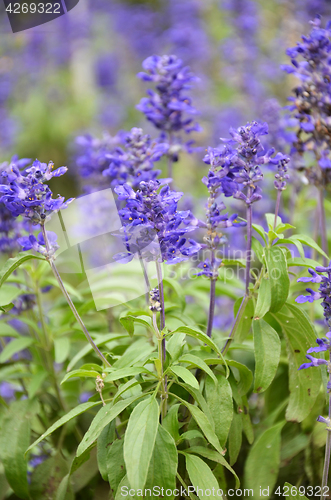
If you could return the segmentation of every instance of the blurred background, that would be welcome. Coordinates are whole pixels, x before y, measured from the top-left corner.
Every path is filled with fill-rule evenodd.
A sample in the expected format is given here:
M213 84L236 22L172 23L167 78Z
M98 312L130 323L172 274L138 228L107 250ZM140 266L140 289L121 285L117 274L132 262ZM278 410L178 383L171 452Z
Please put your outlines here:
M226 137L230 126L236 127L254 119L268 121L270 130L268 140L277 149L281 149L283 138L279 131L283 126L281 108L285 106L292 87L290 77L280 69L280 64L287 63L286 48L293 46L303 33L309 33L309 20L319 13L326 19L331 15L331 0L80 0L79 4L64 16L36 28L13 34L3 7L0 20L0 162L9 160L13 154L47 162L52 159L57 166L65 165L69 166L69 175L53 182L53 190L67 196L77 196L80 192L75 159L77 152L76 137L86 133L101 137L105 133L115 136L119 130L130 130L134 125L142 128L156 138L156 132L136 107L149 86L136 77L145 58L151 55L175 54L187 64L198 78L192 92L193 103L199 112L198 120L203 132L193 134L199 149L194 155L185 155L175 173L176 186L198 196L204 187L198 181L207 172L202 160L206 146L218 146L220 136Z

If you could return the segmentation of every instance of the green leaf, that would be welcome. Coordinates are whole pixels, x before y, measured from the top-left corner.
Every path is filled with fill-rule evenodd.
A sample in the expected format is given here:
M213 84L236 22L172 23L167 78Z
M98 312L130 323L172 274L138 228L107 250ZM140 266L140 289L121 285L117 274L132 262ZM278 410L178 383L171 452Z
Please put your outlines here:
M195 455L185 454L186 466L187 471L191 482L197 492L199 499L206 499L210 497L210 495L205 495L206 490L212 491L214 487L216 493L220 489L217 481L211 470L207 464L201 459Z
M270 498L277 479L280 462L281 431L286 422L283 421L266 430L263 434L261 434L252 447L248 455L245 466L244 475L244 486L249 489L253 489L254 493L254 498ZM262 496L258 493L262 490L269 489L269 495Z
M42 260L46 261L45 257L39 255L35 255L29 254L25 252L20 252L16 257L9 259L1 269L0 272L0 288L7 279L16 269L29 260L33 259Z
M218 438L214 431L214 430L209 420L205 414L197 407L189 403L182 399L178 396L175 396L180 402L188 408L192 416L200 428L210 444L212 444L217 451L222 454L223 451Z
M169 353L171 357L173 362L175 361L179 358L183 351L183 347L185 343L185 339L186 337L185 333L181 332L177 332L172 334L169 340L167 340L166 347L167 352Z
M251 327L252 320L254 316L254 304L252 298L246 299L246 305L243 305L244 309L236 331L236 342L242 343L247 337L250 331ZM234 317L236 317L237 313L242 302L246 298L240 298L235 302L234 309Z
M106 382L110 382L112 381L137 375L141 373L146 373L154 377L155 377L155 374L154 374L150 371L144 367L128 367L130 368L125 368L113 371L108 375L106 377L104 380Z
M7 480L16 495L20 498L29 499L27 476L27 462L24 456L25 450L29 444L30 440L30 420L33 415L38 412L39 405L34 401L26 400L23 400L12 403L9 411L5 414L1 424L0 445L0 456L4 467Z
M290 393L289 404L286 411L286 419L290 421L300 422L309 415L314 406L321 384L321 373L320 368L301 370L297 370L305 360L306 350L316 343L316 333L308 318L304 312L296 306L287 303L275 318L280 323L286 341L289 364L289 387Z
M230 465L232 465L236 462L241 448L242 440L242 418L240 414L234 412L229 434L229 447Z
M260 225L254 224L252 224L253 229L261 236L266 244L267 244L267 241L264 228Z
M230 370L233 372L234 376L238 383L237 387L239 395L242 396L246 394L250 388L253 380L253 375L251 371L244 365L234 360L228 360L229 366L235 369ZM239 382L238 377L236 370L238 370L239 374Z
M224 362L224 364L228 371L227 365L225 361L221 351L215 343L204 333L194 328L185 326L178 327L175 331L170 333L170 336L171 335L178 332L182 332L205 343L206 344L214 350Z
M69 337L63 336L58 338L54 339L55 361L57 363L62 363L68 358L70 350L70 341Z
M198 454L209 460L215 461L216 462L220 464L226 468L234 475L236 483L236 488L240 488L240 481L236 473L235 472L222 455L216 451L202 446L194 446L196 447L191 447L187 450L184 452Z
M214 374L207 364L200 358L197 356L191 354L187 354L187 353L180 357L178 361L180 362L189 363L193 366L197 367L204 371L213 379L216 384L217 380Z
M178 462L178 456L176 446L174 440L167 430L158 423L158 429L156 437L154 451L150 462L145 489L150 488L153 492L153 487L157 486L160 488L164 488L164 491L169 490L173 491L176 487L176 477ZM173 495L167 496L167 498L174 499Z
M0 355L0 363L4 363L10 359L13 355L25 349L30 346L34 343L34 339L33 339L29 337L21 337L16 339L9 342L4 348Z
M286 260L284 254L280 248L273 246L273 247L265 249L265 256L271 288L271 302L270 311L275 312L279 311L286 301L288 296L290 281L288 276Z
M31 380L27 386L28 395L31 400L40 388L45 379L49 376L47 371L45 371L41 369L41 370L37 372L31 376Z
M17 331L11 326L2 321L0 321L0 337L4 337L2 336L9 337L19 337L19 335Z
M289 488L289 492L286 494L286 498L289 500L300 500L298 499L308 500L306 496L299 493L299 491L298 487L292 486L290 483L286 482L285 481L284 487L288 487ZM307 488L304 488L304 492L305 490ZM282 491L285 493L285 492L283 489Z
M178 412L180 404L174 404L169 410L163 421L163 426L170 434L176 442L180 439L179 430Z
M148 471L154 448L158 426L159 412L159 407L154 397L150 396L145 400L139 403L134 409L130 417L124 439L124 458L126 466L128 479L132 488L136 490L144 488L146 482Z
M141 398L144 394L138 394L140 395L135 395L123 400L118 401L116 404L111 403L107 404L101 408L94 418L88 430L85 434L81 442L78 447L76 455L78 457L83 454L85 450L91 446L97 439L104 428L107 425L113 420L126 408L132 403L137 400Z
M273 229L274 224L275 214L270 213L266 213L265 215L266 219L269 229ZM278 216L277 215L276 224L276 230L282 223L282 221L280 217Z
M68 379L75 378L92 378L96 379L97 376L100 376L100 373L96 371L92 370L77 369L70 372L66 374L61 383L62 384L68 380Z
M196 430L190 430L188 431L183 433L180 437L181 440L192 440L196 438L200 438L204 440L205 440L204 436L203 435L200 431Z
M178 377L182 378L184 381L186 383L197 389L199 389L199 384L197 380L193 374L188 370L184 367L176 365L170 367L171 372L175 374Z
M54 499L63 477L69 472L69 466L67 462L59 452L42 462L33 472L31 478L30 493L31 497L34 500Z
M98 438L97 443L97 455L98 467L102 477L106 482L108 479L108 472L107 467L108 457L108 453L115 438L115 422L113 421L104 428Z
M252 237L252 249L254 252L258 260L262 263L263 263L263 259L264 249L262 245L259 240L258 240L254 237Z
M215 424L215 432L219 440L222 447L224 447L229 433L233 416L233 406L231 386L226 378L222 374L217 374L217 384L216 386L208 376L205 382L206 399L213 419Z
M116 440L109 448L107 455L107 464L108 480L114 496L115 496L120 483L126 474L124 457L123 450L124 440L122 439L120 440Z
M274 378L275 377L279 362L281 349L281 345L279 337L277 333L268 323L263 320L254 320L253 325L254 344L255 356L255 367L254 392L264 392L269 386Z
M323 251L315 241L314 239L305 234L296 234L291 236L289 239L292 240L297 240L306 245L314 249L327 259L329 260L329 258L327 254Z
M262 280L259 288L257 301L254 316L257 319L261 319L269 311L271 304L271 282L268 278L264 276Z
M134 332L134 324L137 323L142 325L148 329L149 330L151 330L151 325L145 320L140 317L129 314L126 312L120 316L119 320L122 325L128 332L130 336L133 336Z
M40 442L51 434L57 429L63 425L77 416L94 407L101 404L101 401L99 402L90 402L79 405L61 418L56 422L43 434L33 443L29 446L25 452L26 453L34 447Z
M301 267L314 268L315 270L315 267L320 265L321 264L312 259L306 258L301 258L295 257L293 258L287 259L287 263L288 267L292 267L297 266Z
M23 293L23 290L17 287L18 286L7 285L3 285L0 289L0 307L5 306L13 302L17 297Z

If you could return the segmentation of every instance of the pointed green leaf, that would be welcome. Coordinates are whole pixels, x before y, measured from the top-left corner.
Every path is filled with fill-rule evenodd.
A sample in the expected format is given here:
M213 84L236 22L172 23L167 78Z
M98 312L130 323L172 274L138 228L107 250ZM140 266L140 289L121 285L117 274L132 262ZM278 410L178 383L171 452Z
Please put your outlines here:
M242 442L242 418L240 414L234 412L229 434L229 447L230 465L232 465L236 462L241 448Z
M46 261L45 257L39 255L35 255L29 254L25 252L21 252L15 258L10 258L0 270L0 288L7 279L16 269L29 260L33 259L42 260Z
M271 282L267 277L263 277L259 288L257 301L255 309L254 316L257 319L261 319L269 311L271 304Z
M74 370L66 374L61 383L62 384L68 380L68 379L75 378L92 378L96 379L96 377L100 376L99 372L98 372L94 370L90 370L78 369L79 370Z
M271 288L271 300L270 311L275 312L279 311L286 301L288 296L290 281L288 276L286 260L284 255L281 249L275 246L265 249L265 256Z
M204 371L213 379L216 384L217 380L214 374L207 364L200 358L199 357L192 354L187 354L187 353L182 356L179 359L180 362L189 363L194 366L199 368Z
M91 446L97 439L106 425L107 425L113 420L126 408L135 401L141 398L144 395L140 394L139 395L135 395L123 400L118 401L116 404L111 403L107 404L101 408L94 418L88 430L85 434L81 442L78 447L76 455L78 457L83 454L85 450Z
M187 450L185 450L186 452L191 453L198 454L209 460L215 461L216 462L220 464L226 468L234 475L236 483L236 488L240 488L240 481L236 473L235 472L222 455L216 451L202 446L194 446L196 447L191 447Z
M175 441L164 427L159 424L153 454L150 462L145 489L149 488L152 490L155 485L165 490L174 490L176 487L176 477L178 462L178 456ZM167 495L167 498L174 499L173 495Z
M311 368L304 370L297 370L305 361L305 356L308 349L316 343L316 333L311 323L305 313L297 306L290 304L286 304L281 311L278 312L275 318L280 324L286 340L287 350L289 362L289 383L290 395L289 404L286 411L286 419L290 421L300 422L309 415L314 406L321 384L321 368Z
M30 441L30 420L33 415L38 412L39 405L34 401L26 400L23 400L12 403L9 411L5 414L1 424L0 445L0 457L4 467L7 480L16 495L20 498L29 499L27 476L27 462L24 453Z
M254 301L250 298L244 297L237 300L234 305L234 316L236 317L240 306L243 300L245 301L245 304L243 305L244 309L236 331L236 341L241 344L247 337L249 333L251 328L251 324L254 316Z
M292 240L297 240L306 245L314 249L327 259L329 259L328 255L323 251L315 241L314 239L305 234L296 234L291 236L289 239Z
M31 497L35 500L43 500L47 498L54 499L63 477L67 475L69 468L68 462L64 459L62 454L58 452L53 456L50 457L43 462L33 471L31 479L30 492Z
M233 404L231 387L227 379L223 375L219 374L217 377L217 385L208 377L205 382L206 399L215 424L215 432L219 440L222 447L224 447L228 436L233 416Z
M180 439L179 430L178 412L180 404L176 404L172 406L171 407L168 412L163 421L163 427L168 431L175 441L177 441Z
M33 344L35 340L29 337L21 337L11 341L7 344L3 350L0 355L0 363L4 363L10 359L13 355L27 348Z
M255 367L254 392L263 392L268 388L275 376L278 366L280 357L281 345L279 337L276 331L264 320L253 320L254 347L255 355Z
M224 359L221 351L211 338L210 338L204 333L194 328L185 326L182 326L178 328L173 332L171 332L171 335L178 332L182 332L199 340L206 344L214 350L224 362L224 363L227 369L227 365Z
M40 442L51 434L57 429L69 421L93 407L101 404L101 401L93 402L84 403L78 406L65 415L56 422L43 434L35 441L29 446L25 452L26 453L34 447Z
M208 418L198 407L193 405L182 399L178 396L175 396L182 404L188 408L192 416L200 428L207 439L214 447L219 453L223 453L223 451L218 438Z
M286 423L283 421L266 430L263 434L261 434L252 447L246 461L244 475L244 486L249 489L253 489L254 493L254 498L270 498L277 479L280 462L281 430ZM269 489L269 496L260 495L260 490Z
M108 480L114 496L115 496L120 483L126 474L125 463L124 459L123 450L124 440L123 439L119 440L116 440L109 448L107 455L107 466Z
M191 482L197 492L199 499L206 499L210 497L210 495L204 493L208 490L212 491L214 487L215 493L220 488L216 479L208 465L201 459L195 455L185 454L186 466L187 471Z
M197 389L199 389L199 384L197 380L193 374L188 370L184 367L177 365L172 365L170 369L175 375L183 379L184 382L188 384Z
M137 405L134 409L130 417L124 439L124 458L126 466L128 479L132 488L136 490L144 488L146 482L148 471L154 448L158 426L159 414L159 407L154 397L151 396Z

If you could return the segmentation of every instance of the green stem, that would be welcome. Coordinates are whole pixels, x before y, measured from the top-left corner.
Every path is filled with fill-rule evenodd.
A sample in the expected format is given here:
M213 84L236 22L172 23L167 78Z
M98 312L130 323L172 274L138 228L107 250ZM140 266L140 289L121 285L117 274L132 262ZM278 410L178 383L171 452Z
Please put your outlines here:
M48 255L49 253L48 261L55 277L63 294L77 321L81 327L88 341L98 356L103 362L106 366L111 367L110 363L108 361L101 352L95 344L88 331L84 323L72 301L71 298L66 289L60 275L52 258L50 255L50 247L47 236L45 225L42 225L42 231L47 251Z

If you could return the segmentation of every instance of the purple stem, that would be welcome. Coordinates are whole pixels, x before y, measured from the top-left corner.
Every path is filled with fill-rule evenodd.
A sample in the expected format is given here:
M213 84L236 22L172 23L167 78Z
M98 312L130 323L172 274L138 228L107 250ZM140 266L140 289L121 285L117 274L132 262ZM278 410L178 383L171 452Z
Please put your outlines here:
M48 261L55 277L63 294L67 301L77 321L81 327L87 339L98 356L103 362L106 366L111 367L110 363L107 360L95 344L85 326L67 291L62 280L60 275L52 258L49 258ZM44 224L41 226L46 248L48 255L50 252L50 247L45 226Z
M323 190L322 188L318 188L318 209L320 225L321 236L322 244L322 248L324 252L328 255L328 246L326 228L326 223L325 210L323 198ZM323 259L323 265L327 267L327 260L324 256Z
M324 499L329 497L327 491L324 495L324 490L327 490L328 482L328 477L330 464L331 442L331 430L327 429L327 436L325 452L325 458L323 472L322 481L321 496L321 500L325 500ZM331 393L329 393L329 410L328 415L330 421L331 418ZM329 373L329 381L331 384L331 373ZM330 363L331 361L331 353L330 351L329 355Z

